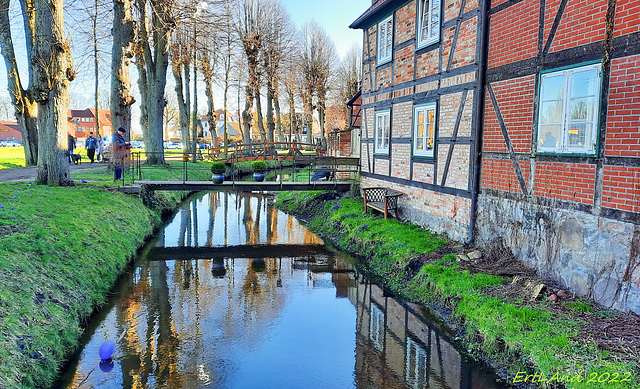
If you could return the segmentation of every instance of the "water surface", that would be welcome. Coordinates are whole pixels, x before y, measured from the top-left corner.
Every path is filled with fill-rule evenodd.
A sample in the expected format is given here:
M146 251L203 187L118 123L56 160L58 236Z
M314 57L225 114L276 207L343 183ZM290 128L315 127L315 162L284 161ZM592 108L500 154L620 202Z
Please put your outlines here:
M455 388L498 387L495 376L484 366L471 363L461 356L438 326L426 320L417 306L398 301L356 271L351 259L324 247L322 240L308 230L294 218L273 208L264 196L212 193L197 196L180 210L118 285L110 301L88 326L82 349L66 368L57 387L78 388ZM101 362L97 350L106 340L116 344L113 361Z

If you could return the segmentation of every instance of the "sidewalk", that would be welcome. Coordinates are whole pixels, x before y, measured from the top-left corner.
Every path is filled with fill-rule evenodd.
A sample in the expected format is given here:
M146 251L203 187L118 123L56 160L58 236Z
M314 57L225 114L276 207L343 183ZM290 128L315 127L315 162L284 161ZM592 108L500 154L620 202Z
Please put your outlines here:
M27 180L32 180L36 178L37 174L37 167L23 167L25 168L20 168L0 169L0 182L5 182ZM92 164L87 162L88 163L82 163L78 165L70 164L70 170L72 173L79 170L87 170L104 168L108 167L106 163L96 163Z

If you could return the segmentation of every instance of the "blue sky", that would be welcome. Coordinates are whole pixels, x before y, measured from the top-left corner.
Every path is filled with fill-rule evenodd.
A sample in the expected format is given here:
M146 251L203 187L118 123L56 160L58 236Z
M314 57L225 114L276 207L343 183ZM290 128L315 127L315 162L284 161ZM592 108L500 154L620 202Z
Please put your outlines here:
M336 45L338 55L342 58L353 44L355 43L361 46L362 42L362 31L349 29L348 26L359 16L371 6L371 0L322 0L318 1L300 0L281 0L299 29L307 20L315 19L328 33Z
M343 58L348 50L355 44L360 48L362 44L362 31L349 29L349 25L371 5L371 0L322 0L318 1L300 0L281 0L284 6L298 29L307 21L314 19L325 29L334 42L339 57ZM84 83L77 79L72 85L72 91L85 97L88 102L92 100L92 79ZM0 64L0 98L8 98L6 71L4 66ZM17 56L24 55L21 43L18 39L16 50ZM21 23L17 22L16 27L21 28ZM101 89L110 87L107 85L102 85ZM26 74L23 74L23 81L26 81ZM16 37L23 34L17 33ZM21 70L25 68L24 63ZM19 58L19 62L24 62ZM169 73L168 78L172 78ZM10 119L13 120L13 114Z

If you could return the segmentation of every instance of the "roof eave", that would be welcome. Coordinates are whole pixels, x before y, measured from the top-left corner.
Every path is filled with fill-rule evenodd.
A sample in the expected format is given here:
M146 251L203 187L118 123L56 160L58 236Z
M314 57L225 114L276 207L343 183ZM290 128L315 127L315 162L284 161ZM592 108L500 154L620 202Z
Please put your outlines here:
M393 0L387 0L379 5L375 5L371 7L353 22L349 26L349 28L354 29L365 29L372 25L376 21L384 14L394 9L399 5ZM402 4L406 3L403 0Z

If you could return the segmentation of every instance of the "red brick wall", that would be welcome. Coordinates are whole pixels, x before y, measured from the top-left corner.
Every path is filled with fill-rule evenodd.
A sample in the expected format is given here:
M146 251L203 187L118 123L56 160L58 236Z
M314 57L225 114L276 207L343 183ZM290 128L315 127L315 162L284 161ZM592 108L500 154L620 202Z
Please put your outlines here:
M605 149L608 156L640 157L640 55L612 60L607 125L607 133Z
M577 164L570 164L558 162L542 162L538 161L536 167L534 194L550 198L584 203L592 205L595 185L595 165Z
M416 1L412 1L396 11L396 17L394 43L396 45L400 44L412 38L413 39L416 20Z
M640 2L637 0L618 0L616 6L616 18L614 36L619 36L640 31Z
M413 80L414 68L414 55L415 51L413 45L397 51L396 52L394 76L394 84L402 83Z
M494 189L518 193L522 193L521 186L517 178L513 164L511 160L495 159L484 157L482 161L482 181L482 188ZM528 180L529 172L529 162L519 162L520 167L526 180Z
M605 166L604 171L603 194L602 205L606 207L633 212L640 212L640 168L633 168L617 166Z
M605 18L607 7L607 0L569 0L566 7L555 36L550 52L562 50L599 41L604 39L605 31Z
M502 116L515 152L520 153L526 153L531 150L532 124L534 114L533 107L534 97L535 77L534 75L493 83L492 85L499 107ZM485 151L507 151L503 135L497 119L495 109L487 92L485 115Z
M490 25L489 49L488 62L489 68L500 66L509 63L537 56L538 17L539 11L539 1L526 0L499 12L491 16Z

